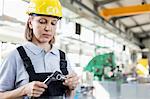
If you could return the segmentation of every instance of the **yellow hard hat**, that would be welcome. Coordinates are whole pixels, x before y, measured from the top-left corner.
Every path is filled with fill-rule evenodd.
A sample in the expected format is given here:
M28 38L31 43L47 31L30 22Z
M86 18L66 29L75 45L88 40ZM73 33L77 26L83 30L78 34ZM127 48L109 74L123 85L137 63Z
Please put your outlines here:
M58 17L62 17L62 7L59 0L30 0L30 3L27 10L27 14L32 14L32 13L44 15L49 15Z

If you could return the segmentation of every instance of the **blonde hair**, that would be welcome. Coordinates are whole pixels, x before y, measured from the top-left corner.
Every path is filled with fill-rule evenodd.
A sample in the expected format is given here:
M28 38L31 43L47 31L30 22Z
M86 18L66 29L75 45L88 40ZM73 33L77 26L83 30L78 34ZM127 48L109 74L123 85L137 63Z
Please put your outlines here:
M26 24L25 29L25 39L30 42L32 42L33 34L33 28L32 30L29 26L29 24L30 16ZM52 40L49 41L49 44L52 45L55 43L55 35Z

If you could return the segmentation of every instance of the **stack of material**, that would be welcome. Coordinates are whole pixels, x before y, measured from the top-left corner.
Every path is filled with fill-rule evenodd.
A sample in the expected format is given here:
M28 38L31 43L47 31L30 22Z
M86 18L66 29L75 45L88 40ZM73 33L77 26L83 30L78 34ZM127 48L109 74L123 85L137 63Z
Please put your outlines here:
M137 79L138 83L150 83L150 77L138 77Z

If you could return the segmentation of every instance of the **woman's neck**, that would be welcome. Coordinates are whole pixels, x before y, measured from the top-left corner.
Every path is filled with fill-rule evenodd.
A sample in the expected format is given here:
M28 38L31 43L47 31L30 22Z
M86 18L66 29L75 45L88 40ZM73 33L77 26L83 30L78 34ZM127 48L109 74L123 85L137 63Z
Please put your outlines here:
M48 43L37 43L33 42L34 44L43 49L47 52L51 50L52 46Z

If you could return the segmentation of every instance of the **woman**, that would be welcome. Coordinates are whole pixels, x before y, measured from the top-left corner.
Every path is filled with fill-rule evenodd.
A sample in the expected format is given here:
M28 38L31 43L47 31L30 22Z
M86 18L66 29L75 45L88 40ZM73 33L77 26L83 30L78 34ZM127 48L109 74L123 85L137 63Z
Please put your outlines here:
M60 97L61 99L66 97L67 96L71 96L78 83L78 79L77 75L73 72L69 63L65 56L64 52L61 51L57 49L53 46L54 41L55 43L55 38L56 26L59 20L61 19L62 15L62 9L59 0L31 0L29 6L27 13L29 14L29 18L27 22L25 33L25 38L29 41L28 43L24 45L19 47L11 53L8 56L4 61L0 69L0 97L3 99L14 99L22 97L24 98L31 97L36 97L44 99L52 98L57 96L57 99ZM57 71L63 75L65 75L65 81L52 80L47 86L44 82L46 78L56 71Z

